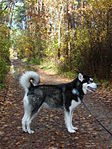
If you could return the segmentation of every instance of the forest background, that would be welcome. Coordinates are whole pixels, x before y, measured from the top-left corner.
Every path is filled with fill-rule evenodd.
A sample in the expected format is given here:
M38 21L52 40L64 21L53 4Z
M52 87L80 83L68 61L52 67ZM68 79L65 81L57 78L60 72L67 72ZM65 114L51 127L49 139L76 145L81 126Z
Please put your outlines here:
M0 0L0 85L4 84L6 74L9 70L10 62L9 56L10 58L9 49L11 48L17 52L19 59L23 59L23 60L32 64L36 64L41 65L44 63L46 67L50 68L57 69L59 73L66 74L73 76L80 71L85 73L90 74L100 80L105 80L112 81L112 0L49 0Z

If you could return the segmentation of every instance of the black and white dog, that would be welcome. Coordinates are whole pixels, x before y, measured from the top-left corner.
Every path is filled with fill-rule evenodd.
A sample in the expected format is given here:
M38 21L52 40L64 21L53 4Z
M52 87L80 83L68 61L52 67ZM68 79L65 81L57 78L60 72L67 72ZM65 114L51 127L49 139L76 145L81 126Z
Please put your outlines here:
M77 128L72 125L72 118L74 109L80 104L83 97L87 92L88 91L94 91L97 87L96 83L94 83L92 78L83 74L79 73L76 79L69 83L65 83L56 85L40 85L40 79L39 75L35 72L31 71L26 71L20 78L20 83L22 87L23 87L25 91L25 95L23 100L24 106L24 115L22 119L22 127L23 131L30 133L30 134L35 132L34 131L30 129L30 126L33 119L34 119L38 112L41 107L44 103L48 105L49 107L54 108L60 108L64 109L65 122L67 129L70 133L72 133L76 132Z

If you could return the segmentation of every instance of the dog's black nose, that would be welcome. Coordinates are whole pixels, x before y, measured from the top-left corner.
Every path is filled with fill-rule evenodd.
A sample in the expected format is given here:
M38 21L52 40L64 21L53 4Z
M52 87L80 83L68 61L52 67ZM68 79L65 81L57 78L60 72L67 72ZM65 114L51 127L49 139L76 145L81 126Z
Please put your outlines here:
M101 86L101 84L99 83L95 84L97 85L97 88Z

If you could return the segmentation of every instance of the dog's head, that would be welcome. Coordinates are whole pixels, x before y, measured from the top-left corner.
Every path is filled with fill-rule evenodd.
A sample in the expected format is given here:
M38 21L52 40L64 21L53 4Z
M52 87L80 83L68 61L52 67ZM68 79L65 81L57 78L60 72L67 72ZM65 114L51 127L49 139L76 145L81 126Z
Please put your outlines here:
M94 81L93 78L90 77L86 75L84 75L81 73L78 74L78 79L80 82L83 93L86 94L87 92L88 91L93 92L97 89L97 85Z

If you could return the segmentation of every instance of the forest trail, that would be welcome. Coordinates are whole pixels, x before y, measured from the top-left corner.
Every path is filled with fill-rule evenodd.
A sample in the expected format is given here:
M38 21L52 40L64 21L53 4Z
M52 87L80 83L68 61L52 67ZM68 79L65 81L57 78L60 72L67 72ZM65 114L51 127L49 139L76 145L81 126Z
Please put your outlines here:
M5 99L6 90L0 92L0 127L0 149L99 149L97 148L112 149L112 139L110 135L101 128L93 118L85 109L81 104L74 112L73 120L74 126L78 127L77 133L73 134L68 133L65 126L64 121L64 116L62 110L55 110L43 108L40 111L37 118L33 121L32 126L36 132L31 135L22 132L21 124L21 120L23 115L23 106L22 101L24 94L24 92L19 85L19 78L22 73L26 70L30 70L32 68L23 63L18 60L13 60L12 64L13 64L15 70L11 70L13 74L9 74L7 81L8 86L6 98ZM112 91L99 88L95 94L90 93L86 95L85 100L87 104L91 110L108 129L112 132ZM35 66L35 71L37 71L41 77L41 81L44 83L48 83L52 84L70 81L68 79L60 77L54 73L40 69ZM34 65L33 67L32 69L34 69Z

